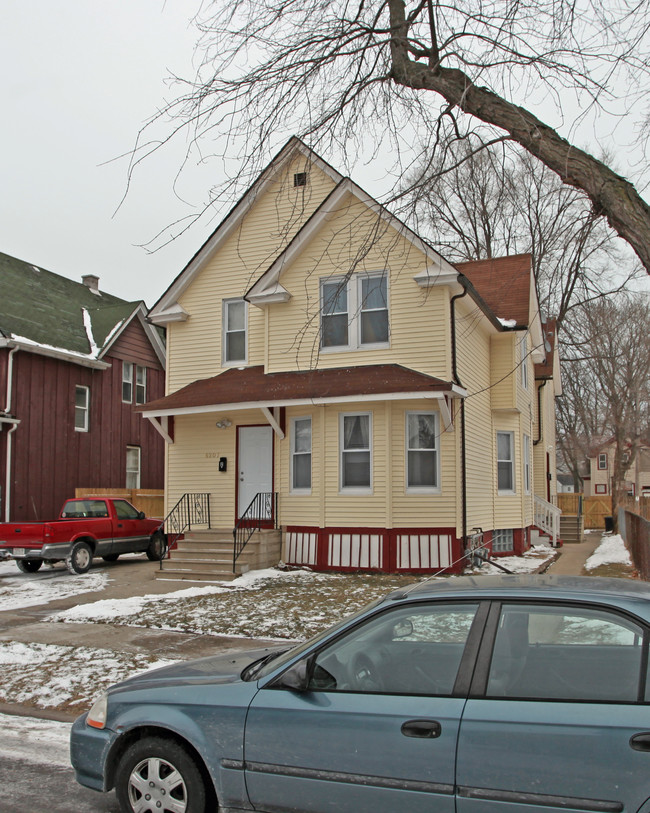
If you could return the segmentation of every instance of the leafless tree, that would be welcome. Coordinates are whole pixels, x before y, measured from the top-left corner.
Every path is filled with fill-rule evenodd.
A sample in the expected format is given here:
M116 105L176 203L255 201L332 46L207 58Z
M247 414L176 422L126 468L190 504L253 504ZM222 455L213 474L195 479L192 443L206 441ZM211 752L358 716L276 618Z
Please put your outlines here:
M411 217L418 219L418 232L432 235L432 241L450 261L477 260L517 253L530 253L542 311L556 318L559 338L563 342L572 340L561 329L570 310L600 297L624 290L635 274L635 263L626 257L615 234L593 211L585 194L563 184L558 177L531 155L510 145L480 149L474 138L451 144L446 151L451 160L446 168L440 160L416 172L414 184L409 182Z
M592 431L594 436L614 440L613 506L614 517L623 492L626 472L633 466L640 438L647 432L650 402L650 303L647 297L627 295L612 299L602 299L580 308L581 314L572 319L574 342L572 355L564 359L572 407L561 410L560 419L566 422L567 440L571 434ZM595 410L589 415L590 404Z
M474 121L484 143L516 142L558 175L562 182L586 193L596 214L604 216L612 228L630 244L650 272L650 209L630 182L559 134L593 111L617 104L617 114L626 117L628 133L637 124L642 138L648 133L644 120L633 119L634 112L644 109L649 70L650 4L615 0L485 0L479 2L414 0L244 0L234 3L204 0L197 22L201 32L198 72L146 127L135 153L135 160L161 145L156 124L172 119L162 139L189 132L188 159L206 160L212 154L240 159L244 175L255 172L279 142L296 133L318 149L326 145L347 155L362 153L367 161L380 153L393 159L391 169L397 179L439 148L439 136L445 121L463 139ZM549 106L558 126L550 126L532 111ZM621 110L616 87L624 88L626 106ZM410 145L422 144L422 155L414 155Z

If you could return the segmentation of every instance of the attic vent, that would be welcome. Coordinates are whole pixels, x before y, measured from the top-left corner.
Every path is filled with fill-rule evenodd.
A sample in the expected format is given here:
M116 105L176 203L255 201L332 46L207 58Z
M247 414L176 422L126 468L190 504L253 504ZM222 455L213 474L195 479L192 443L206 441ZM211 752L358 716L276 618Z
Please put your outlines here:
M82 280L83 284L87 287L94 293L99 293L99 277L94 275L83 275Z
M293 182L294 187L305 187L307 184L307 176L308 178L307 172L299 172L294 174L294 184Z

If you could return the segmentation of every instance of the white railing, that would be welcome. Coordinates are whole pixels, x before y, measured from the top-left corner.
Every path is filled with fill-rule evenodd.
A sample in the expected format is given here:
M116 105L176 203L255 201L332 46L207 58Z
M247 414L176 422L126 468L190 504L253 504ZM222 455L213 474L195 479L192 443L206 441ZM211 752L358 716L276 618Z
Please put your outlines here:
M562 511L556 506L535 495L534 504L534 524L545 533L551 537L551 543L554 548L558 545L560 530L560 519Z

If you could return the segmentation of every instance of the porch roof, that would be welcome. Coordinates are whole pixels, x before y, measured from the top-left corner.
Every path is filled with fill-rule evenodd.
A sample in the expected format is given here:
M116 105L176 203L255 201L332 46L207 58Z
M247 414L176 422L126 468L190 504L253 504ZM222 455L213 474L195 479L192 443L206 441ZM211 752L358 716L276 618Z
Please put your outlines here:
M360 400L375 400L426 397L444 400L445 396L464 397L466 392L455 384L394 364L376 365L265 374L263 366L230 369L209 379L198 380L165 397L136 408L149 418L257 407L270 408L292 405Z

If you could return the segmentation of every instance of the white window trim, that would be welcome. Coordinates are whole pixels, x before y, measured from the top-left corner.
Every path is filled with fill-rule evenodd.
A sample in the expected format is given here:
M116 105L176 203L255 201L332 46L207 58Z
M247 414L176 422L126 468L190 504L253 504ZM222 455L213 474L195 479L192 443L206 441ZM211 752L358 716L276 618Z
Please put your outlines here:
M515 455L515 440L513 431L505 430L497 430L496 435L497 474L497 491L499 496L510 496L516 494L516 478ZM498 446L499 448L498 437L500 434L509 435L511 439L511 446L512 458L509 460L511 468L513 489L500 489L498 485L498 463L507 461L501 461L499 457Z
M428 494L437 494L441 493L441 481L440 446L439 448L440 433L439 429L440 423L438 413L434 411L420 410L410 410L405 413L405 477L406 493L411 494L425 493ZM436 463L435 470L436 486L409 486L408 477L408 459L410 450L409 445L409 440L408 423L410 415L432 415L434 419L434 428L436 443L434 450Z
M147 367L140 365L135 365L135 379L133 391L136 405L141 405L146 403L147 397ZM138 400L138 389L140 386L144 391L144 395L142 400ZM143 372L143 384L138 384L138 376L139 372Z
M133 403L134 385L134 365L132 362L122 361L122 403ZM124 396L124 385L126 384L130 385L130 398L126 399ZM127 370L131 374L127 376Z
M532 487L531 453L531 439L529 435L525 434L523 436L524 478L524 491L526 495L530 495Z
M608 468L608 458L607 453L599 453L597 463L597 469L600 471L606 471ZM601 458L604 464L605 465L601 465Z
M295 448L295 426L298 421L309 420L311 432L310 435L311 441L309 454L310 460L310 483L313 483L313 469L312 465L313 459L313 422L311 414L302 416L297 416L291 419L290 447L290 493L297 495L311 495L312 491L312 485L308 488L294 487L294 459L296 454L305 455L305 452L296 453Z
M88 432L89 430L90 395L90 388L85 385L75 385L75 400L74 404L75 408L74 414L75 418L74 422L75 426L75 431L80 432ZM77 410L82 408L76 404L76 396L78 390L84 390L86 395L86 402L83 413L85 418L83 427L77 427L76 422Z
M346 412L344 413L339 413L339 493L347 495L367 495L373 493L373 412ZM369 487L357 487L343 486L343 463L344 443L344 421L345 417L355 417L358 416L368 416L369 420L368 432L369 442Z
M132 488L128 484L128 476L129 472L133 473L134 470L130 470L128 467L128 462L129 456L128 454L129 450L137 450L138 454L137 482L138 483L134 487L138 490L141 486L141 467L142 455L141 446L127 445L126 466L126 481L127 483L126 488Z
M320 353L328 353L384 349L390 347L390 282L388 269L375 271L355 273L349 277L328 277L320 280L320 297L319 304L321 311L321 332ZM361 328L362 280L376 277L385 278L386 282L386 295L389 339L385 342L367 343L361 344ZM338 284L345 284L347 292L348 343L343 345L329 346L322 346L322 322L323 288L324 284Z
M249 315L248 302L239 296L234 298L224 299L222 303L222 367L236 367L248 364L248 346L249 330L248 321ZM228 322L227 316L229 304L244 303L244 359L230 360L227 359L227 336L229 332L227 328Z

